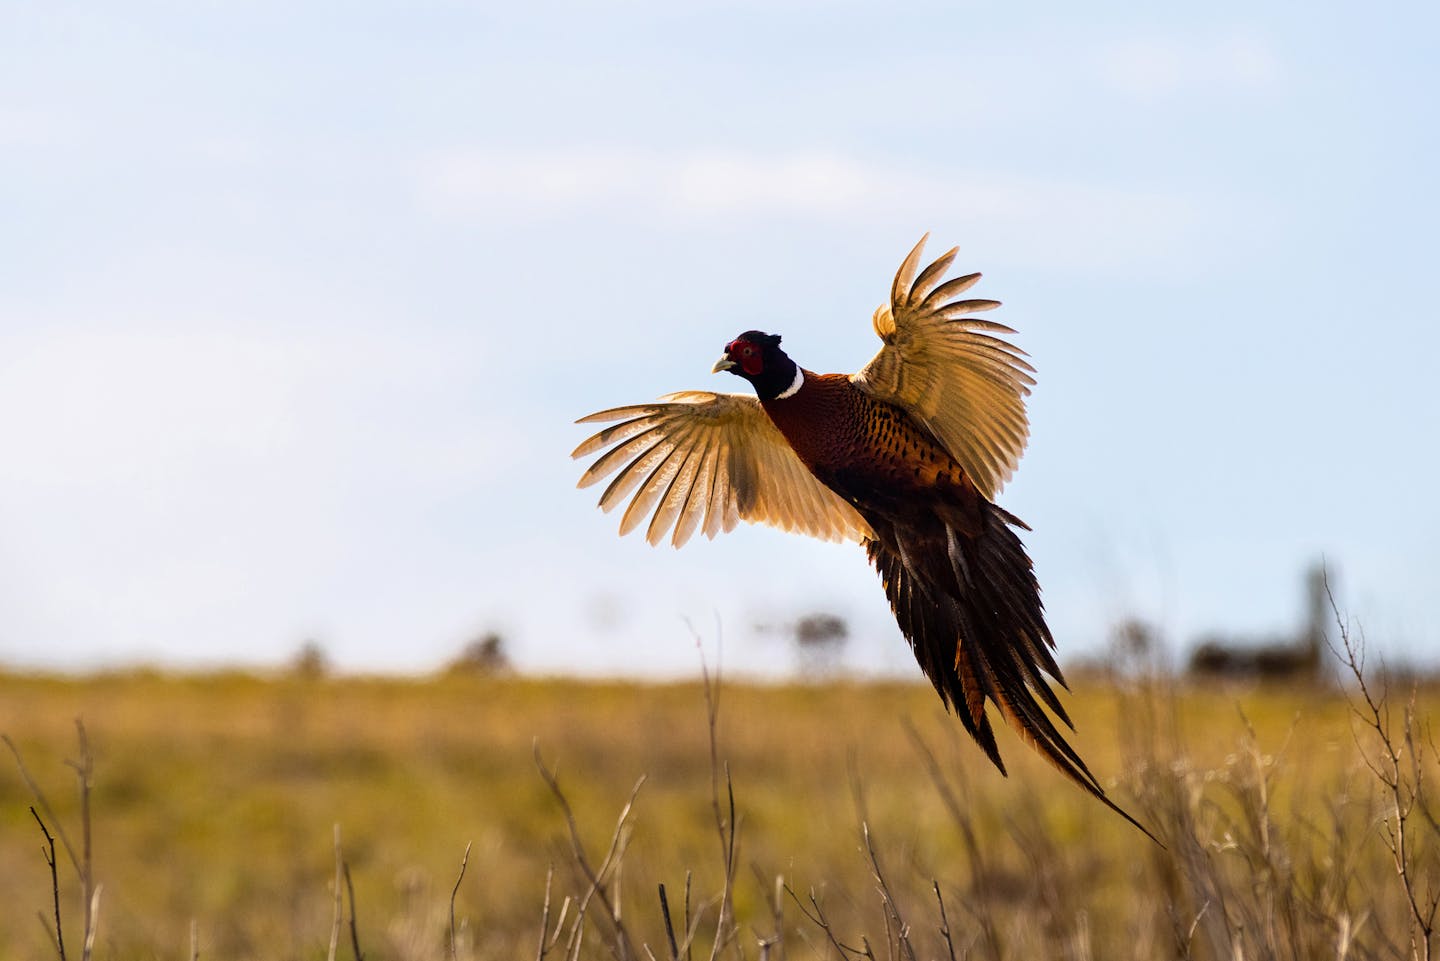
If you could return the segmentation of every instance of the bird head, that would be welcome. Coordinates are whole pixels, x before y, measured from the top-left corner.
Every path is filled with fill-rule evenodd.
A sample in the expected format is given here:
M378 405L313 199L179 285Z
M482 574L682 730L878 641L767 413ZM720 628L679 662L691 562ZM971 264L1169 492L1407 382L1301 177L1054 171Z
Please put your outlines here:
M786 391L794 381L798 368L780 347L781 336L752 330L742 333L726 345L724 353L712 368L712 372L728 371L749 381L755 388L761 399L771 399Z

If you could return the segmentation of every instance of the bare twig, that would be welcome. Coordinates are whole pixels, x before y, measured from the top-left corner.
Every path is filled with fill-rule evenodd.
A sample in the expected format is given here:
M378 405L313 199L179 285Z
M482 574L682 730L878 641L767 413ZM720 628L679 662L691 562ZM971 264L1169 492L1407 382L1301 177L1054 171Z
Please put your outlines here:
M785 883L783 875L776 875L773 891L773 904L774 942L780 949L780 960L784 961L786 954L784 939L785 926L783 888Z
M536 954L536 961L543 961L549 949L553 946L553 942L549 941L549 922L553 877L553 864L549 864L547 868L545 891L542 907L542 914L540 930ZM555 934L558 938L558 926Z
M772 933L765 936L751 926L758 943L761 961L771 958L773 949L778 949L777 953L779 961L785 959L784 922L784 875L776 875L773 885L768 882L758 865L752 865L752 870L759 889L765 891L768 887L772 890L766 895L771 914Z
M693 961L693 940L691 934L698 922L698 915L692 921L692 872L688 869L686 873L684 909L687 934L685 949L687 961Z
M93 956L94 944L98 928L98 916L103 885L96 884L87 905L87 915L88 923L82 957L87 960Z
M571 926L571 932L567 942L565 956L568 961L578 961L585 930L585 902L577 902L577 910Z
M720 778L722 767L719 757L718 740L718 724L720 673L718 664L713 683L702 650L700 654L703 692L706 706L711 773L712 809L721 848L724 879L715 936L709 961L716 961L734 933L733 902L737 849L737 831L733 784L728 763L723 764L723 770L728 806L727 811L722 811L720 795Z
M940 886L937 880L931 880L939 908L940 919L941 923L940 930L947 946L950 961L956 961L956 954L950 926Z
M451 961L456 961L457 955L455 911L455 904L457 895L465 874L472 842L468 842L465 850L457 879L451 893L449 904L449 944Z
M343 916L342 888L344 867L341 849L341 834L339 822L333 824L333 839L335 862L334 899L331 931L326 961L336 961L339 939Z
M39 807L54 826L58 837L66 851L81 883L82 893L82 960L90 961L95 938L101 888L94 881L92 860L90 795L93 782L94 761L83 722L78 717L75 722L79 747L79 759L65 761L76 773L81 812L82 844L79 852L71 842L62 822L56 817L46 796L28 770L18 749L8 735L0 735L13 754L18 770ZM63 935L59 927L58 882L53 840L44 822L40 822L51 851L47 861L52 871L52 888L56 901L56 928L53 939L62 959L66 956L63 949ZM40 821L40 815L31 807L32 813Z
M975 820L969 809L968 798L957 797L935 754L910 719L905 716L901 723L921 758L928 774L963 841L970 869L968 897L961 897L961 905L978 922L981 937L992 957L1002 957L1000 935L996 922L991 885L992 869L975 828ZM961 778L960 791L966 792L965 784ZM953 956L953 944L949 947Z
M363 955L359 946L355 904L355 895L348 862L342 862L343 873L349 901L350 915L349 928L354 961L363 961Z
M637 796L646 779L643 774L637 781L619 817L607 851L598 868L592 867L587 857L571 807L554 773L545 766L537 742L534 746L534 759L542 777L561 806L569 831L572 851L577 863L588 882L589 888L579 904L577 923L581 920L592 897L598 898L604 908L615 937L615 951L621 961L637 957L637 952L621 916L618 902L606 892L606 879L616 870L629 838L629 819ZM578 934L574 940L574 949L578 951Z
M862 837L872 868L872 873L881 895L887 932L886 947L892 953L896 943L908 961L915 961L914 951L909 942L909 927L903 920L879 861L868 823L868 811L863 781L859 769L858 758L853 748L847 754L847 771L857 818L860 825ZM868 941L862 938L867 950L871 950Z
M29 809L40 828L48 846L48 851L44 852L44 856L51 873L54 917L54 930L50 932L51 940L55 945L61 961L66 961L66 953L64 948L57 866L56 861L55 840L32 804ZM42 914L41 919L43 925L44 919Z
M786 885L784 889L790 896L805 917L822 930L830 944L843 956L865 957L874 958L867 942L862 950L845 944L839 940L812 889L808 895L808 900L814 911L808 910L793 889Z
M571 900L568 895L562 903L558 918L552 933L549 925L553 879L553 864L547 867L546 881L540 934L536 954L536 961L543 961L559 940Z
M916 961L915 953L910 941L910 927L904 920L884 873L867 823L862 823L862 834L877 884L879 888L886 911L887 926L892 919L895 925L894 938L907 961Z
M664 883L659 883L658 892L664 928L668 943L670 961L678 961L679 951L675 935Z
M1363 633L1357 642L1340 615L1327 581L1325 589L1336 618L1341 648L1330 647L1356 682L1359 704L1353 704L1353 715L1375 734L1379 755L1370 755L1356 739L1368 767L1384 788L1390 809L1384 823L1395 872L1411 917L1410 944L1412 957L1432 961L1440 901L1433 864L1424 867L1417 859L1412 833L1414 812L1419 809L1429 818L1419 755L1424 749L1424 741L1417 737L1414 692L1402 713L1402 730L1396 734L1383 676L1378 693L1369 683L1365 669ZM1428 879L1422 896L1416 870L1423 870Z
M687 913L689 920L686 926L684 938L679 942L678 951L686 956L687 961L693 958L693 947L701 926L710 907L719 904L721 898L717 896L702 902L692 914L687 904ZM687 871L687 881L689 880Z

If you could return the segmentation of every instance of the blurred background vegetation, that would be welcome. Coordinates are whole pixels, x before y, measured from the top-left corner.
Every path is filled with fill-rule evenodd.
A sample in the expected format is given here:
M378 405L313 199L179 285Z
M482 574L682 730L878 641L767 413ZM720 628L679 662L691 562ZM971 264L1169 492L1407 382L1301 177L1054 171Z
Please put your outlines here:
M1013 958L1428 957L1430 935L1416 919L1440 885L1440 836L1423 787L1439 775L1429 722L1440 687L1410 676L1385 689L1375 664L1366 690L1327 671L1286 677L1163 673L1147 667L1150 639L1133 623L1117 630L1113 661L1073 672L1074 742L1117 800L1159 835L1162 849L1064 781L1009 735L1002 742L1011 777L994 772L924 685L853 679L827 667L819 683L642 684L519 677L506 670L501 637L485 633L432 678L372 678L337 674L318 645L306 644L286 671L182 676L141 670L81 676L3 676L0 727L52 808L45 820L81 847L81 795L88 794L98 957L324 957L336 918L335 829L352 883L355 943L370 958L667 957L671 951L657 886L665 885L678 954L729 957L951 957ZM14 762L0 771L0 957L53 957L51 886L31 791ZM84 881L61 847L57 872L68 956L81 957ZM843 622L802 616L792 630L802 668L844 639ZM77 718L83 718L94 767L89 792L77 791ZM349 901L338 952L351 956ZM561 796L573 811L579 848L568 830ZM622 828L616 818L643 777ZM540 944L547 902L551 947ZM1397 861L1395 828L1409 847Z

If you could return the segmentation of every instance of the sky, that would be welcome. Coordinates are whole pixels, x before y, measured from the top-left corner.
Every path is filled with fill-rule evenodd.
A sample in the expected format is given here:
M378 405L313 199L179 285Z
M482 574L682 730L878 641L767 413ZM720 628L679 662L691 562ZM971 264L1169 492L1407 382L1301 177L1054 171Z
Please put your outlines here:
M1178 657L1206 632L1261 637L1291 630L1302 612L1301 570L1324 557L1343 613L1386 658L1439 661L1440 443L1435 296L1440 8L1427 4L887 4L816 0L655 2L0 4L0 663L79 670L143 662L184 668L282 664L311 639L345 670L426 672L492 630L525 672L693 676L700 642L731 671L783 676L796 664L784 625L813 611L845 617L855 669L917 674L862 550L749 527L675 551L616 536L618 516L600 514L568 453L587 433L577 416L684 388L744 389L709 369L729 338L750 327L782 333L791 355L813 371L856 371L879 347L868 322L906 251L927 230L936 253L954 245L1037 368L1030 448L999 503L1022 518L1063 662L1098 656L1118 619L1153 621Z

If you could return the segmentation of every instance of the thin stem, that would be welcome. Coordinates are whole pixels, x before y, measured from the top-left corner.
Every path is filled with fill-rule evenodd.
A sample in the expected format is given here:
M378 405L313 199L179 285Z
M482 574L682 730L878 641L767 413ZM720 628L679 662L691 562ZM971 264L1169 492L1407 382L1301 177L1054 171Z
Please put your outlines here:
M457 957L455 910L455 904L457 895L465 874L472 843L468 842L465 850L457 879L451 893L449 904L449 941L451 961L456 961ZM548 902L548 889L547 891L547 904Z

